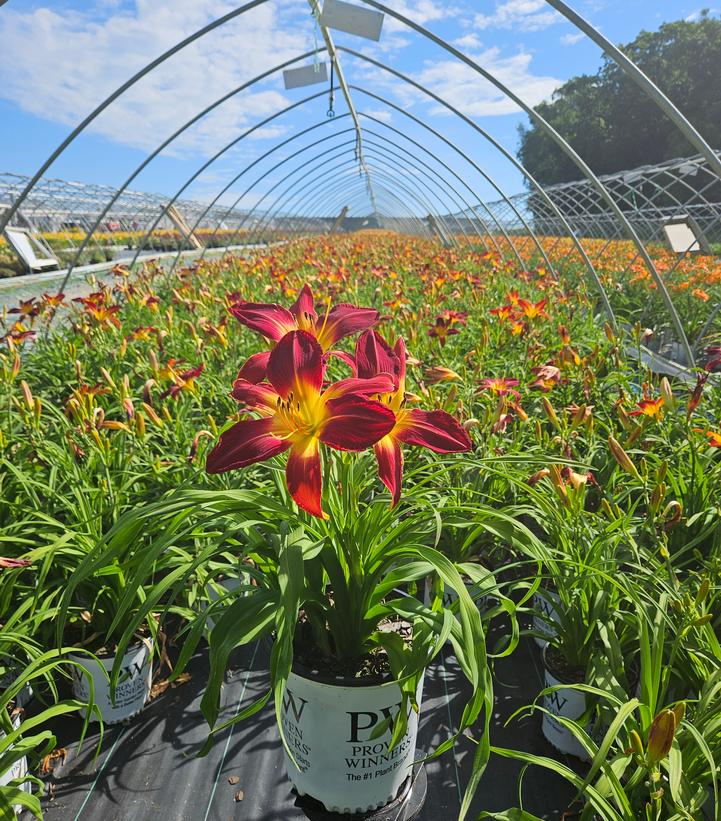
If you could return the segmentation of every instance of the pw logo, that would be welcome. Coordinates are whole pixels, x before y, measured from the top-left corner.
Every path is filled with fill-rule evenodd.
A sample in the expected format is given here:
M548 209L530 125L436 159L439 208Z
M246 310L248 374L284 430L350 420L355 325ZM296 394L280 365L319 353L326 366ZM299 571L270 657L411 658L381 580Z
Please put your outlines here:
M399 703L382 709L378 712L371 711L365 712L346 712L350 719L350 737L348 741L354 743L361 741L366 741L370 739L371 732L363 739L358 738L361 732L372 731L380 721L384 721L386 728L384 732L390 732L401 709L403 703ZM395 708L395 715L392 713Z
M286 688L283 698L283 711L287 716L289 708L295 717L295 721L299 723L303 713L307 700L299 696L296 702L296 698L291 691Z

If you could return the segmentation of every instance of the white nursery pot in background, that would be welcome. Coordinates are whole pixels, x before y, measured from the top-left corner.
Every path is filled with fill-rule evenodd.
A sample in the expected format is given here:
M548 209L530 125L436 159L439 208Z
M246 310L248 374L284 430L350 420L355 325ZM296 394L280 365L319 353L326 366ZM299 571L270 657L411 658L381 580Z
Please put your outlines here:
M542 725L542 733L552 746L563 753L572 755L582 760L589 760L588 754L570 730L565 727L552 716L561 716L568 719L577 720L583 715L586 710L585 696L583 692L566 687L547 694L543 698L543 706L548 713L543 712ZM545 668L545 687L564 685L549 670Z
M144 639L127 649L123 657L120 673L115 693L111 693L109 677L116 659L115 655L98 656L98 661L89 657L72 655L69 657L75 664L71 667L73 682L73 695L81 701L89 701L90 691L88 677L92 677L94 701L101 714L103 722L110 724L119 722L131 717L141 711L150 694L152 679L152 640ZM97 720L97 715L93 713L90 720ZM80 712L84 716L86 711Z
M310 796L323 804L329 812L359 813L378 808L395 799L401 787L412 772L415 753L419 715L408 705L409 714L406 734L393 749L389 750L392 727L372 738L374 729L389 717L395 718L402 704L401 689L394 683L365 686L353 684L359 680L350 679L338 684L324 683L291 672L284 692L281 710L283 732L298 766L285 754L288 776L299 794ZM423 680L418 686L417 699L420 705Z
M28 773L27 758L23 756L5 773L0 774L0 786L5 786L15 779L24 777ZM22 720L22 713L17 713L10 718L14 730L20 727ZM29 793L31 792L31 785L26 782L19 789ZM21 805L14 805L15 814L19 814L23 809ZM6 734L0 728L0 738L4 738Z
M215 583L229 592L234 591L242 585L246 585L250 583L250 576L246 573L242 573L237 577L231 577L219 580ZM215 603L221 597L222 593L212 584L208 583L205 588L211 604ZM206 619L205 628L208 633L215 627L215 620L210 616ZM223 611L216 611L216 617L219 618ZM232 598L227 600L226 606L234 601Z
M543 638L539 636L534 637L536 642L539 647L544 648L548 642L548 638L554 637L557 634L552 622L558 623L560 619L557 610L560 600L558 594L552 591L543 589L539 589L534 596L534 607L546 617L544 618L538 613L534 614L532 626L534 630L540 633L547 638Z

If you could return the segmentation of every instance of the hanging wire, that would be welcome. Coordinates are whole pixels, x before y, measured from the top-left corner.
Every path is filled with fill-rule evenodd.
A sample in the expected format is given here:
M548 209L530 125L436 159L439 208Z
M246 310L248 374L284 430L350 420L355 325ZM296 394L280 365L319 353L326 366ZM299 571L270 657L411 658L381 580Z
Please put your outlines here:
M335 118L334 103L334 77L335 61L331 57L330 64L330 76L329 99L329 105L327 113L328 118Z

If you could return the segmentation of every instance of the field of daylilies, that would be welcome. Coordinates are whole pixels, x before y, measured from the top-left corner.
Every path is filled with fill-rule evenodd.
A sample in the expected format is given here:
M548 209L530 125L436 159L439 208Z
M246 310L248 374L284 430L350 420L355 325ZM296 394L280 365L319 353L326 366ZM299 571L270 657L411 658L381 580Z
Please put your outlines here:
M52 728L59 715L76 712L79 737L93 720L132 717L134 710L126 654L146 650L137 666L146 680L173 659L172 679L179 680L195 652L208 653L209 673L201 708L211 743L226 725L219 718L220 690L231 650L260 640L270 643L270 689L232 719L245 720L273 701L290 778L297 789L340 811L366 806L366 798L321 797L313 780L316 748L301 716L306 702L304 669L332 678L387 677L397 690L398 709L373 725L372 707L352 708L355 762L381 758L404 777L367 806L392 798L406 778L400 760L412 762L424 672L446 646L466 680L462 719L453 731L473 739L477 750L460 817L477 817L486 764L497 755L563 775L578 795L567 818L663 821L720 817L721 713L721 395L715 382L720 340L706 338L701 367L685 382L655 375L628 353L652 339L659 303L641 263L624 243L599 243L591 255L618 313L618 326L609 325L569 243L548 238L543 245L561 275L553 275L527 242L523 262L465 244L455 249L392 234L370 233L291 241L244 258L228 256L168 272L159 264L113 269L115 284L71 301L57 293L24 302L2 316L0 352L0 819L12 819L20 808L43 818L43 775L58 743ZM497 745L491 726L496 662L534 642L547 674L522 731L544 734L545 756ZM711 257L677 262L657 251L688 333L699 332L720 292L721 269ZM532 821L537 816L511 805L498 819ZM355 790L354 775L342 775L341 794ZM88 672L114 654L102 677ZM449 756L454 737L434 752Z

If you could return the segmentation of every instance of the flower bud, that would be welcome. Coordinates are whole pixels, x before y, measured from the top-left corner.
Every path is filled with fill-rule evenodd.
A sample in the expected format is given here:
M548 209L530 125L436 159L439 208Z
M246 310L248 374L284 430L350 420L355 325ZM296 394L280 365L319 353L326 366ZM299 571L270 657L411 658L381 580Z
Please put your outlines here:
M546 396L541 396L541 402L545 412L548 418L556 429L560 431L560 422L554 408Z
M676 729L676 715L671 709L665 709L660 712L653 721L649 732L648 743L648 760L649 764L654 765L666 757L671 749Z
M634 464L626 452L619 443L613 436L609 436L608 440L611 451L614 458L621 468L632 476L637 479L641 478Z
M673 411L676 406L676 401L668 379L667 377L663 377L660 384L660 394L663 400L664 406L669 410Z
M28 384L25 380L21 380L20 384L21 388L28 410L32 411L34 407L34 398L31 390Z
M705 599L710 589L710 581L708 577L704 577L702 580L695 598L695 603L698 605L702 603Z
M635 754L643 758L644 754L644 750L642 741L639 734L636 730L631 730L630 735L629 733L630 746L634 754Z

